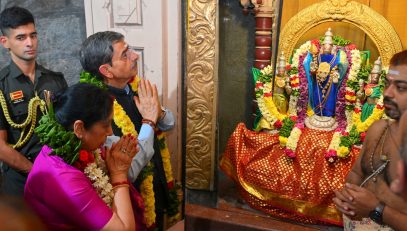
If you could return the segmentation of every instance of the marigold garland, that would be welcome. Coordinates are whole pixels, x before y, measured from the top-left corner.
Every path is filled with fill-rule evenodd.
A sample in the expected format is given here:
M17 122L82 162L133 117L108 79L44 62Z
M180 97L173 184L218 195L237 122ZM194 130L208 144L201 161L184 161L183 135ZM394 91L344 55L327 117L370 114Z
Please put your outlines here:
M155 203L153 185L153 174L148 174L143 180L140 186L140 193L143 199L145 208L145 214L146 224L148 228L154 227L155 223L156 216L155 209Z
M170 195L169 207L167 212L170 222L174 222L180 219L180 214L178 208L180 204L177 193L178 186L174 182L171 165L170 155L165 137L165 133L158 131L157 137L160 142L160 149L162 157L165 174ZM155 200L153 188L153 165L151 161L140 173L139 177L142 182L140 186L140 193L145 205L145 216L146 224L148 229L154 229L156 216L155 211ZM122 135L131 134L136 138L138 134L132 122L120 104L115 99L113 104L114 113L113 120L116 125L121 129ZM84 82L93 84L103 88L106 88L105 84L87 72L82 72L81 75L80 82ZM131 88L131 90L137 94L138 84L140 82L140 78L136 76L128 82Z
M374 109L373 110L372 114L363 122L361 120L361 110L355 110L354 114L353 115L353 120L358 132L361 133L367 131L367 130L371 125L374 122L382 118L382 117L384 113L384 108L381 104L383 103L378 103ZM378 100L382 102L383 96L381 96L381 100Z
M259 109L264 119L268 122L267 126L261 126L259 129L271 127L273 129L279 129L274 125L278 121L282 121L287 115L280 113L275 105L273 101L272 92L272 83L270 82L271 78L271 66L269 65L259 72L261 72L261 76L257 79L256 84L256 89L255 89L258 94L256 94L256 98Z
M154 226L156 214L155 213L155 203L153 187L152 181L153 175L152 163L150 166L148 169L147 167L143 169L147 175L143 180L141 185L144 189L141 193L143 200L145 200L146 207L145 211L146 221L147 227L152 227ZM160 150L168 189L170 194L175 192L177 196L177 188L175 185L172 170L170 154L167 143L166 138L166 133L157 130L157 138L160 144ZM169 202L169 206L173 209L168 209L167 213L169 217L170 222L176 221L180 219L180 214L178 210L178 207L180 203L178 197L171 197ZM134 92L137 92L138 84L141 78L135 77L129 84L131 88ZM130 120L127 114L126 117ZM115 120L116 125L120 128L116 122ZM135 127L131 122L133 128Z

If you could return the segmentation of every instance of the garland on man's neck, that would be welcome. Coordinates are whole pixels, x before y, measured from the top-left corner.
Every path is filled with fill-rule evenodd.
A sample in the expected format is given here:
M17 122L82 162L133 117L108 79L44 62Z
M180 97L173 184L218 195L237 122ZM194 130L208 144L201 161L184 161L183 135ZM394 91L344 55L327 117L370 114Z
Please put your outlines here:
M172 175L172 171L170 157L165 133L158 131L157 134L164 167L165 175L170 196L169 206L166 211L169 217L168 221L173 224L180 219L179 207L180 203L177 192L180 187L176 184ZM155 211L155 200L153 188L153 170L154 166L152 162L148 163L139 174L138 179L142 182L140 186L140 193L143 199L145 206L145 216L147 228L150 230L155 230L155 220L156 216ZM131 134L136 137L138 134L133 123L128 116L121 105L114 99L114 115L113 120L120 130L121 128L122 135ZM89 83L100 87L106 90L107 86L95 76L87 72L83 71L80 78L80 83ZM133 92L137 93L138 84L141 78L135 77L128 83Z
M38 127L36 127L34 131L40 139L40 143L51 147L56 155L61 157L65 162L71 165L79 158L79 151L81 147L81 142L72 131L66 131L66 129L56 121L55 115L52 104L50 101L49 96L46 96L46 98L48 109L46 113L40 119Z

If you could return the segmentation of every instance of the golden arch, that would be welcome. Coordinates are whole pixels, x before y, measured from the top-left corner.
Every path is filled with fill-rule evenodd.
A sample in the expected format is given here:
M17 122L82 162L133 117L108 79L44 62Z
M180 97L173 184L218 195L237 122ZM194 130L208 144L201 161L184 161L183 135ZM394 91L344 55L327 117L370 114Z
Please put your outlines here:
M287 61L292 53L298 41L306 31L320 24L327 22L345 22L354 25L364 31L372 40L377 47L384 65L388 66L390 60L393 55L402 50L402 44L396 32L389 22L381 15L367 6L358 2L347 0L326 0L322 2L314 4L302 10L289 20L283 29L280 38L284 38L280 42L280 51L284 51Z

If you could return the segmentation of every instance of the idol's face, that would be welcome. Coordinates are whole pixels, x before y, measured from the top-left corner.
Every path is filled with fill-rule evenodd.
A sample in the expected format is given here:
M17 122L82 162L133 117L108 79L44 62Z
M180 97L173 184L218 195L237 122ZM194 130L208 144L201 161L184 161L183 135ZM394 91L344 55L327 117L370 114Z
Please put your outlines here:
M326 43L322 45L324 46L322 47L324 55L325 54L330 54L332 50L333 46L330 44Z
M384 94L384 105L386 114L392 119L399 120L404 111L406 111L407 107L407 65L400 65L398 66L390 66L389 71L385 79L385 86L383 96Z
M284 76L285 72L285 67L278 67L277 72L278 76Z
M379 81L380 74L374 73L370 75L370 83L377 84Z
M15 29L9 28L11 29L6 29L6 34L0 37L0 41L5 48L9 49L11 57L15 62L22 61L32 61L36 59L37 53L38 42L36 29L33 23L28 24L19 26Z

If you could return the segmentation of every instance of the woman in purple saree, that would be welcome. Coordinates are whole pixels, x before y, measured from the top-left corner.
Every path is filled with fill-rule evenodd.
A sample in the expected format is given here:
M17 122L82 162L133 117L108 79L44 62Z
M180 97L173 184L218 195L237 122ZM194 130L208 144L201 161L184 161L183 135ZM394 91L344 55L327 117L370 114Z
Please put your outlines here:
M57 97L54 103L55 113L50 103L48 112L40 121L40 125L35 131L44 145L33 166L26 183L24 196L26 201L40 217L50 230L136 230L146 229L143 220L143 205L139 195L127 180L127 173L132 159L138 150L136 138L129 136L123 137L110 148L102 148L107 136L112 134L111 124L113 113L113 100L106 91L88 84L76 84L67 89L63 94Z

